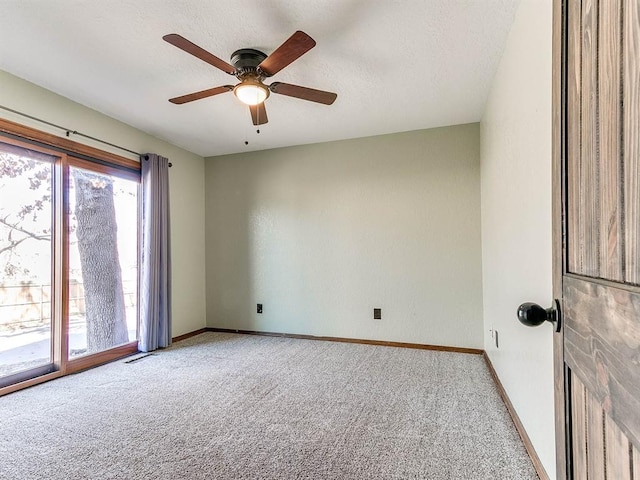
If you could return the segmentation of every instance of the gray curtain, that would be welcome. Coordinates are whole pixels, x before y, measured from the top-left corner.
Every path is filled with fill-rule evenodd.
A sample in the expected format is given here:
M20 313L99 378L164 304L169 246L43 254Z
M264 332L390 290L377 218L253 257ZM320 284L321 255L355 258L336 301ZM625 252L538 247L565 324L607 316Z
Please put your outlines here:
M168 171L169 165L168 159L155 154L146 154L141 157L142 175L142 219L140 285L140 327L139 350L146 352L171 345L171 265L170 242L169 193Z

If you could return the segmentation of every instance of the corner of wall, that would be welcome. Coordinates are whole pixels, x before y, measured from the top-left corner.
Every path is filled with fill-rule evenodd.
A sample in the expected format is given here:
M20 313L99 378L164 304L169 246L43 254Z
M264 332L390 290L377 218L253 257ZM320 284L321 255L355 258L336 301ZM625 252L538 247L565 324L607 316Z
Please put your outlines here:
M209 158L206 162L207 324L212 327L417 343L470 348L482 347L479 152L479 127L478 123ZM382 307L382 320L373 320L373 307ZM256 303L264 303L264 313L256 314Z
M171 235L173 263L172 279L174 292L173 299L173 337L205 327L205 266L202 260L205 254L204 227L204 158L168 143L112 118L8 73L0 70L0 104L24 113L96 136L140 153L149 152L157 153L170 159L173 165L170 171L170 195L172 231ZM2 109L0 117L56 135L64 135L61 130ZM123 152L101 144L92 144L90 140L75 136L74 141L82 142L118 154Z
M484 345L488 356L549 477L555 479L555 428L554 421L552 332L547 328L530 329L519 324L515 315L518 305L526 301L548 304L552 299L551 208L551 66L552 0L522 0L496 74L481 123L481 201Z

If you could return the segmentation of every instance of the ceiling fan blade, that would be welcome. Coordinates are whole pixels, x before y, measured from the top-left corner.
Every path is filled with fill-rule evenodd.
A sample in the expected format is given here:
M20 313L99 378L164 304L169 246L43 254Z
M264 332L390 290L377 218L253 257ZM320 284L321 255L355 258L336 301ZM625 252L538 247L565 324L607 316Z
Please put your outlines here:
M174 33L163 36L163 39L167 42L194 56L227 73L233 75L237 69L228 63L181 36Z
M209 97L223 93L233 90L234 87L229 85L225 85L185 95L169 99L170 102L176 104L182 104L201 99Z
M268 88L274 93L297 98L327 105L333 104L337 97L337 94L330 92L280 82L274 82Z
M252 117L253 125L258 125L267 124L268 120L265 107L264 102L257 105L250 105L249 107Z
M272 76L287 66L300 57L316 45L316 42L308 35L301 31L297 31L288 39L266 58L262 61L258 67L267 77Z

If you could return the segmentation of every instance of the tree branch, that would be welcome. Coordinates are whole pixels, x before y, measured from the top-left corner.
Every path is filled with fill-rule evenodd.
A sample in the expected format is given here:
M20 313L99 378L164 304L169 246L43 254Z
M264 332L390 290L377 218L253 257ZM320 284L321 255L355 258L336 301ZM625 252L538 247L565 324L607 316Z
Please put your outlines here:
M14 241L9 245L0 249L0 255L6 251L9 251L13 249L26 240L27 240L35 237L30 237L28 236L16 241Z
M32 238L36 240L49 240L51 235L39 235L28 231L21 228L16 225L11 224L4 219L0 219L0 223L6 226L11 229L18 231L28 236L28 238Z

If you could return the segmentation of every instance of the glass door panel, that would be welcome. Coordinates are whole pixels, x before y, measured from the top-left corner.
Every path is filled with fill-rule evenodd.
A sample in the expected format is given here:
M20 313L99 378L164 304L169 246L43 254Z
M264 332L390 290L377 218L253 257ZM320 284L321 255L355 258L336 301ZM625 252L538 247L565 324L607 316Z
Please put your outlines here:
M52 181L56 157L32 150L0 142L0 387L53 371L52 354L52 228L53 224Z
M71 166L67 190L69 262L68 277L69 359L101 352L137 340L138 190L138 182L102 172Z

